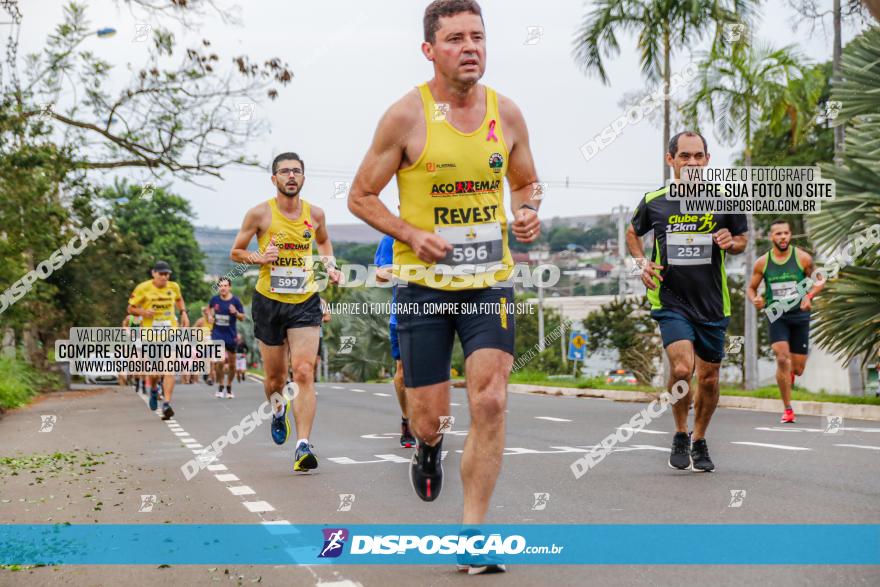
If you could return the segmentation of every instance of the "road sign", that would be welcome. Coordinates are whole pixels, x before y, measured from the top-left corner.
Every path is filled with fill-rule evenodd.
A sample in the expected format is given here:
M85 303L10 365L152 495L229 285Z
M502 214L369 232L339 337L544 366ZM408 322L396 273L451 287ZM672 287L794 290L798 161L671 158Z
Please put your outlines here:
M568 360L575 360L584 361L585 359L586 345L586 334L579 332L572 332L570 335L568 353Z

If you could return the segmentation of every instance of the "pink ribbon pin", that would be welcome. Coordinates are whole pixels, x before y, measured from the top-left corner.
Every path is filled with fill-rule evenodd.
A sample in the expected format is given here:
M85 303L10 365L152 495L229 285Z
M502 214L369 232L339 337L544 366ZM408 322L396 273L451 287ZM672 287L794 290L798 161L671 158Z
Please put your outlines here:
M489 128L486 141L493 140L494 142L498 142L498 139L494 131L496 125L496 121L494 119L489 122Z

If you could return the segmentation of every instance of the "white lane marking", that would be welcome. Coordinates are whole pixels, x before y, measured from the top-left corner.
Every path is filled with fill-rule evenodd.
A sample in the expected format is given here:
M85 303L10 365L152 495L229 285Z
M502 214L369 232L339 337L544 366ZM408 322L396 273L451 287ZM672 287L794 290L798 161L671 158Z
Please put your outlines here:
M390 394L378 392L374 392L375 397L376 396L383 397L390 397Z
M539 419L554 422L572 422L572 420L560 418L552 417L540 416L536 416L535 419Z
M174 432L174 435L180 437L186 436L190 436L190 434L184 431L185 432Z
M851 444L835 444L835 446L844 447L858 448L876 450L880 450L880 446L863 445Z
M786 427L779 426L775 427L756 427L755 430L763 431L786 432L825 432L824 428L787 427ZM880 432L880 428L856 427L841 427L838 429L842 431L865 432Z
M461 406L461 404L452 402L449 404L452 406Z
M333 389L341 390L345 389L345 388L341 386L337 386L333 385L334 386L329 386Z
M251 495L256 494L254 490L248 486L244 486L240 486L228 487L228 489L232 494L237 496L246 495Z
M363 584L359 582L346 579L345 580L329 582L324 582L319 579L319 583L316 584L316 587L363 587Z
M265 501L256 501L254 502L242 502L245 507L252 513L261 513L266 512L275 511L275 508Z
M221 464L215 464L211 465L207 465L207 469L210 471L214 472L219 471L227 471L228 469L225 465Z
M363 389L352 388L351 391L362 393L364 393L367 391Z
M764 443L748 442L743 441L741 442L733 441L730 443L735 444L753 446L762 447L773 448L785 450L800 451L808 451L813 450L809 448L793 446Z
M223 482L239 481L239 478L233 474L229 473L227 474L223 474L215 475L215 477L218 481Z
M328 460L337 464L345 465L358 464L367 464L392 462L397 463L409 463L411 459L395 454L383 454L381 455L374 455L380 460L370 460L360 461L347 457L329 457ZM445 459L449 451L441 451L441 461Z
M667 434L669 432L644 429L638 430L634 430L633 428L626 426L621 426L616 429L631 431L636 433L658 434L663 435Z
M193 449L197 449L202 448L204 447L200 444L196 443L187 443L184 445L188 448Z

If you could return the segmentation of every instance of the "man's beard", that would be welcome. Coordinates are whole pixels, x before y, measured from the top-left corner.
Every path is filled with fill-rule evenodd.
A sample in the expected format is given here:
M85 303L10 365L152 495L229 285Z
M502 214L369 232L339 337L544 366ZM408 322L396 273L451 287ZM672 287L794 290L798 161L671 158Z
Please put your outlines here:
M777 249L784 252L788 249L789 245L789 243L777 244L774 243Z
M286 185L284 186L279 186L279 192L286 196L291 197L295 197L298 193L299 187L300 186L296 185L289 189Z

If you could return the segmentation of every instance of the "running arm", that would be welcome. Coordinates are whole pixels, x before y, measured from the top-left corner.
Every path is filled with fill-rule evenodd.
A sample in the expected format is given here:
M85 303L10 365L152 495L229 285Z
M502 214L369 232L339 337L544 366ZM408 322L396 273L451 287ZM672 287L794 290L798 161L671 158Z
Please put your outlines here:
M509 162L507 172L507 178L511 193L511 206L514 218L511 228L518 242L531 243L540 237L541 227L537 212L544 196L542 186L537 181L537 175L530 147L527 127L521 111L511 100L499 96L500 105L504 124L510 144Z
M762 255L755 263L749 283L746 290L748 300L758 309L762 309L764 305L764 300L763 296L758 294L757 289L763 279L766 260Z
M415 114L422 115L421 109L409 109L405 99L390 108L380 121L371 145L354 179L348 200L349 210L356 216L377 230L409 245L421 260L428 262L436 262L443 258L453 248L446 240L436 234L420 230L391 213L378 196L399 169L403 161L406 138L401 129L411 128L418 123Z

